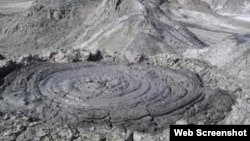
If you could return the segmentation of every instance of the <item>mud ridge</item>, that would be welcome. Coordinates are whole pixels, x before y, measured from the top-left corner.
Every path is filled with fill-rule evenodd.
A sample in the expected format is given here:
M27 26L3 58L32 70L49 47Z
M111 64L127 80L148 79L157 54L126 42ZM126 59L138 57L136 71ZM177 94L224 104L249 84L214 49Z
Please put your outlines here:
M166 127L181 118L197 118L195 114L201 112L216 103L214 98L215 96L219 103L219 98L227 103L222 111L217 111L219 107L210 107L216 109L218 116L211 118L216 121L208 120L209 113L200 119L210 124L215 123L222 119L220 113L229 111L234 99L227 94L223 94L205 87L199 77L194 73L184 70L176 70L151 67L147 65L138 64L134 65L125 65L109 63L87 63L53 64L43 64L25 67L20 70L15 71L5 77L4 83L2 86L3 91L1 94L1 111L6 112L19 112L24 113L30 116L39 116L39 118L49 122L50 121L73 123L93 123L102 125L103 123L110 124L117 126L124 126L129 129L133 130L153 132Z

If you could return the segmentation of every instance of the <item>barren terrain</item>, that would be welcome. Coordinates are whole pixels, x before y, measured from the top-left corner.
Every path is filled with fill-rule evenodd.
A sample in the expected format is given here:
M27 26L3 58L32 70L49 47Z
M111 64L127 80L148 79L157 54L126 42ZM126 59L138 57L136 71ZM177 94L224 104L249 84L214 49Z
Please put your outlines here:
M9 141L39 140L78 141L84 140L97 141L136 141L169 140L169 124L250 124L250 19L250 2L246 0L91 0L0 0L0 140Z

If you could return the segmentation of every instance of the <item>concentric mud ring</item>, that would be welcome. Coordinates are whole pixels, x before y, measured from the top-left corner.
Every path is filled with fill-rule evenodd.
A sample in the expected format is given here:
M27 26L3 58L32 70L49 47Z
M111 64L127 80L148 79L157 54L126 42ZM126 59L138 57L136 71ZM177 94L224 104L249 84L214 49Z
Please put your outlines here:
M202 85L201 81L197 75L188 71L182 70L174 70L158 67L154 67L140 64L132 65L105 64L95 63L72 63L70 64L45 64L26 67L12 73L6 77L3 87L2 98L5 104L2 104L2 110L10 108L15 111L27 112L33 116L35 115L46 120L53 120L65 122L75 123L88 121L94 123L100 122L105 123L120 124L124 124L129 127L146 120L147 124L154 124L154 118L162 117L172 119L167 122L177 120L179 115L183 114L192 106L204 98L205 90ZM137 128L145 128L138 125Z

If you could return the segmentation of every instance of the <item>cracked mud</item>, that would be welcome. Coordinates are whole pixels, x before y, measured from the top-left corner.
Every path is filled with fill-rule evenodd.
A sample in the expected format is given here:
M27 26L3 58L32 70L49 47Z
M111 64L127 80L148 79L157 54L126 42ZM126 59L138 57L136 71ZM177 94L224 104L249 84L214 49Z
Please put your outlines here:
M40 140L77 141L81 140L100 141L116 141L133 140L138 141L169 140L169 124L246 124L250 124L250 82L250 25L250 4L249 0L124 0L0 0L0 140L9 141Z
M213 117L206 113L203 117L207 122L218 122L229 109L233 103L233 98L227 94L223 94L205 87L199 77L194 73L184 70L176 70L139 64L133 65L125 65L109 63L105 64L95 63L73 63L69 64L43 64L25 67L20 70L16 70L5 77L1 95L1 111L5 112L12 111L20 112L47 121L52 121L65 122L73 124L101 124L105 123L111 126L115 126L142 131L155 131L165 127L183 117L194 117L195 121L198 114L200 118L203 110L207 111L211 108L215 116ZM222 104L216 108L216 101Z

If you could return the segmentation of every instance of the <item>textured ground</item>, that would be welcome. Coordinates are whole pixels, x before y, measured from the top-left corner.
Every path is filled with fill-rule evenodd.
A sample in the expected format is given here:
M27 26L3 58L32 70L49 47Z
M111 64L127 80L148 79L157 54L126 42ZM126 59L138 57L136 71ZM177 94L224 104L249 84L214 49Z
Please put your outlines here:
M250 33L249 20L250 5L249 0L108 0L38 0L33 2L28 0L18 1L0 0L0 136L0 140L54 140L63 141L92 140L103 141L107 140L136 141L168 140L168 124L250 124L250 110L250 82Z
M65 122L74 123L85 122L90 123L95 122L103 124L117 124L126 128L143 131L149 130L153 131L175 122L181 117L181 114L187 113L187 118L197 112L203 112L212 108L209 114L206 112L207 119L202 119L207 123L215 123L223 117L224 112L228 112L234 100L228 95L204 87L198 76L187 71L181 70L176 71L162 68L152 68L148 66L138 64L132 65L100 64L88 63L87 64L77 63L73 64L46 64L28 67L16 72L14 72L5 77L5 81L1 88L3 88L1 106L2 111L18 111L26 113L30 116L37 116L43 120L50 120L64 123ZM217 105L220 100L226 102L219 107L211 107ZM189 108L195 105L196 109Z

